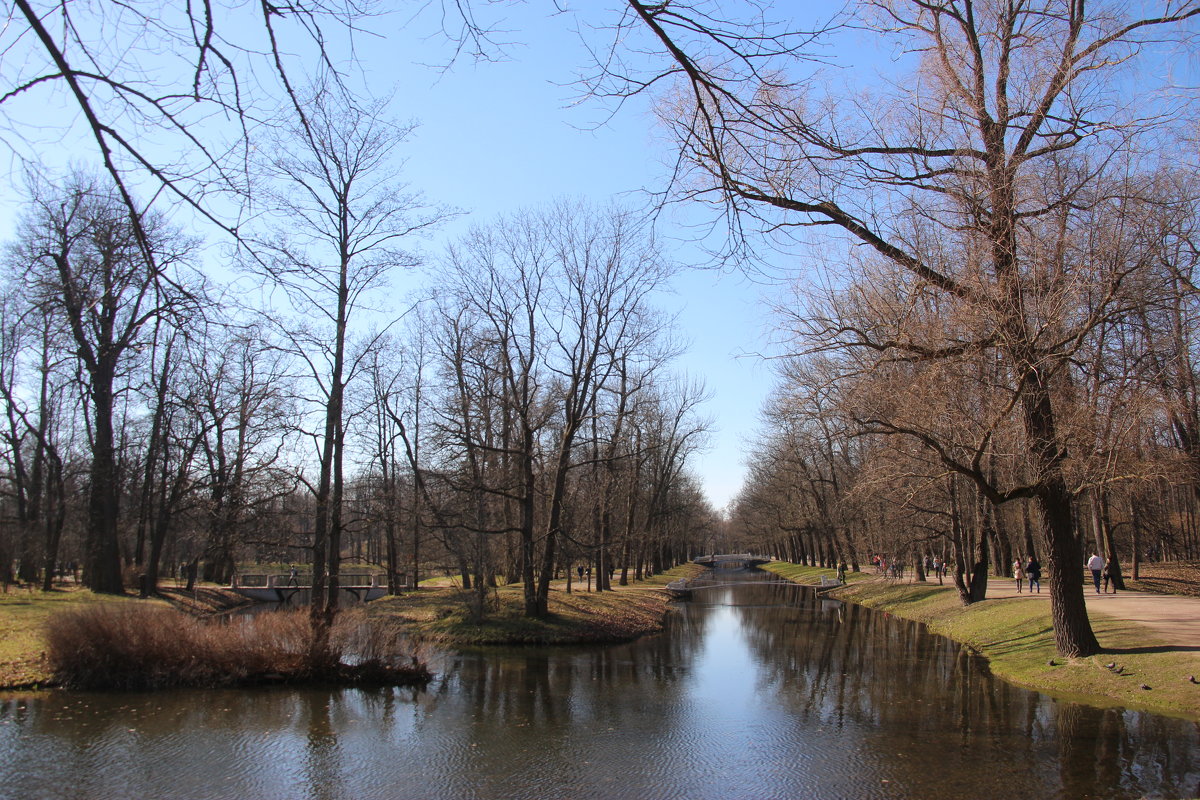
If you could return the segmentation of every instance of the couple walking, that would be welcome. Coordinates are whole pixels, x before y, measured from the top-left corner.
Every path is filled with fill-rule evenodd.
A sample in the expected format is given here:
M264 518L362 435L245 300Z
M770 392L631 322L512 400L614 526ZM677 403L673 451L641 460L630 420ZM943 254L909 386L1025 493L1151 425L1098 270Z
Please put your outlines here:
M1018 593L1022 592L1023 581L1028 578L1028 587L1031 594L1036 584L1038 594L1040 591L1040 581L1042 568L1037 558L1031 555L1023 565L1019 558L1013 561L1013 572Z
M1091 572L1096 593L1108 593L1110 582L1112 583L1112 594L1117 592L1116 578L1117 570L1115 559L1111 555L1105 560L1094 551L1086 563L1087 569ZM1103 581L1103 592L1101 587Z

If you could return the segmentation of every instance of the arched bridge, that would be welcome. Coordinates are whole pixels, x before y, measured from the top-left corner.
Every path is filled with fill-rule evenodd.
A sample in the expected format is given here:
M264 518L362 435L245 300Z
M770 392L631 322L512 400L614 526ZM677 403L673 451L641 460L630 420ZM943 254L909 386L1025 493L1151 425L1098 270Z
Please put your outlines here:
M234 575L231 587L238 594L260 602L275 602L283 604L302 605L311 602L312 574L293 573L279 575L257 574ZM343 597L359 602L366 602L386 595L388 590L386 575L345 573L339 576L339 588Z
M716 569L739 569L757 566L776 560L770 556L750 554L728 554L703 556L693 559L694 563Z
M716 570L735 570L753 567L776 560L772 556L747 554L716 554L694 558L693 563ZM693 580L681 578L667 584L666 589L674 598L689 598L693 589ZM715 588L706 584L704 588ZM723 586L729 584L716 584L716 586Z

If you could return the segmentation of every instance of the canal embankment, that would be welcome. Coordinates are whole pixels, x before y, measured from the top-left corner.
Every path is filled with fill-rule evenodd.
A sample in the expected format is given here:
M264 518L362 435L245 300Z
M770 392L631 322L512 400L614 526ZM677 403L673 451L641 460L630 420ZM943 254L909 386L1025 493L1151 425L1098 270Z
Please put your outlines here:
M1087 658L1062 658L1055 650L1047 592L1014 594L1009 579L995 578L995 589L989 588L989 599L963 607L951 583L900 581L864 573L850 574L846 585L829 592L829 596L927 625L930 631L960 643L987 657L992 673L1010 682L1057 697L1100 707L1121 707L1200 720L1200 666L1200 599L1157 595L1141 598L1138 593L1090 598L1089 617L1105 652ZM834 571L774 561L763 569L802 584L817 585L821 576L833 577ZM1155 614L1171 624L1155 625ZM1122 604L1128 604L1128 613L1122 613Z
M662 630L671 599L664 586L674 579L694 577L704 572L704 567L688 564L625 586L614 585L612 592L591 592L577 581L567 593L565 580L552 583L547 617L531 620L523 614L523 589L517 584L487 590L485 614L481 621L472 621L473 594L452 586L389 597L365 605L366 614L403 630L406 636L416 641L448 645L511 645L612 643L630 641ZM168 609L168 602L161 598L143 599L94 594L84 588L46 592L13 589L0 595L0 690L24 690L55 686L58 682L48 657L47 631L50 617L106 606L147 605ZM197 600L221 592L203 587L186 602L173 598L170 604L197 617L211 616L221 603Z
M473 620L472 605L475 601L471 592L454 588L428 590L374 601L367 606L371 615L386 617L400 625L413 639L444 645L548 645L613 643L629 641L661 631L670 608L671 595L665 590L667 583L680 578L692 578L705 572L705 568L694 564L686 564L622 587L614 581L612 591L592 592L577 580L568 593L565 581L552 582L548 602L548 613L543 619L525 616L523 585L515 584L489 589L485 598L486 608L482 620Z

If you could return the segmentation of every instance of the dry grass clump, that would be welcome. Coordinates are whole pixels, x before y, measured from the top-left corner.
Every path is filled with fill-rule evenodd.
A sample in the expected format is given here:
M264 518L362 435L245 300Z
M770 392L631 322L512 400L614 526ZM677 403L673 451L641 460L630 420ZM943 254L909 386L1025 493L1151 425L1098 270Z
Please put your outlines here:
M118 604L76 609L51 616L46 629L47 659L58 683L75 688L148 689L170 687L212 687L261 683L311 681L345 683L422 683L430 678L426 667L412 656L400 654L401 639L385 628L367 625L361 615L343 614L331 635L334 653L328 667L315 672L308 657L311 633L306 611L275 612L203 622L173 609L137 604Z

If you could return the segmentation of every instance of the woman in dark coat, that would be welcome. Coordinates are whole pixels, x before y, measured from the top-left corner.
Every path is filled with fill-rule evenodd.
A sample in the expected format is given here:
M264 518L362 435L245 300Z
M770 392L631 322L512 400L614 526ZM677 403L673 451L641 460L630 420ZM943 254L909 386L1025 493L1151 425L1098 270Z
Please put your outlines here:
M1036 584L1038 594L1040 591L1041 565L1035 556L1031 554L1025 566L1025 571L1028 581L1029 591L1032 593Z

